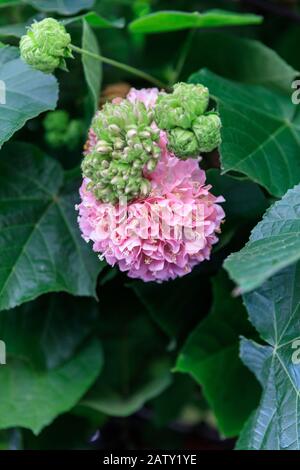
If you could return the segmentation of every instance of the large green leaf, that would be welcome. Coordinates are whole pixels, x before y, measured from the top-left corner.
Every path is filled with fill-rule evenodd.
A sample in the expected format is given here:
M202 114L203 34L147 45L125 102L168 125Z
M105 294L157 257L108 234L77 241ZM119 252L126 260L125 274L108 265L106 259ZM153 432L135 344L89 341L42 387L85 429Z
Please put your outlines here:
M39 150L28 144L14 144L6 144L0 155L0 309L8 309L50 291L66 291L75 295L94 295L97 275L102 265L90 248L81 237L76 218L75 204L78 200L78 188L81 181L76 177L64 175L61 167L58 163L42 154Z
M223 196L225 201L222 205L226 215L226 221L229 217L232 220L240 222L255 219L263 215L268 206L268 202L261 189L258 185L246 179L239 179L226 175L222 175L218 169L209 169L206 174L207 176L207 183L212 185L212 193L216 196Z
M55 109L58 97L58 85L56 80L52 75L48 75L33 69L26 64L19 58L17 49L8 46L0 49L0 81L4 83L5 87L5 103L0 102L0 147L18 130L23 127L26 121L36 116L45 111Z
M8 356L6 365L0 367L0 385L1 389L0 406L0 429L19 426L31 429L34 433L39 433L42 428L47 425L58 415L71 409L95 380L100 371L102 360L101 350L98 342L94 340L82 349L68 361L53 369L47 370L41 369L35 366L27 356L16 356L8 351L11 345L7 344ZM20 330L15 330L16 334L20 334Z
M251 234L249 241L242 250L229 256L225 262L225 267L228 271L231 277L238 285L242 292L247 292L259 286L268 278L283 268L297 261L300 257L300 184L293 189L288 191L286 195L279 201L274 204L266 213L262 220L254 229Z
M298 72L289 65L273 50L258 41L244 38L220 31L204 30L206 31L199 31L193 38L192 46L188 55L183 72L183 78L187 77L197 69L205 67L211 71L226 78L245 83L255 85L270 86L291 93L291 83L297 77Z
M130 23L129 28L133 33L155 33L172 31L193 28L205 28L223 26L230 26L241 25L258 24L262 22L263 18L257 15L251 14L241 14L220 10L211 10L204 13L195 12L193 13L189 13L181 11L170 11L159 11L139 18Z
M217 100L223 124L221 151L221 159L223 171L237 171L245 174L266 188L272 194L279 197L300 181L300 175L299 154L300 150L300 109L293 104L289 95L281 94L263 87L244 85L230 81L204 70L191 76L190 81L194 83L202 83L209 87L212 96Z
M245 303L247 307L251 321L258 331L263 339L269 345L261 345L249 340L243 339L241 346L241 358L257 377L263 388L263 394L258 408L248 421L241 435L238 445L239 449L270 450L300 450L299 428L300 424L299 405L300 379L299 353L300 311L300 264L298 263L278 273L257 290L244 296Z
M0 312L0 339L6 343L6 364L0 367L0 385L2 392L0 398L0 429L18 426L29 428L36 433L51 422L56 416L71 409L94 382L99 373L102 366L102 355L98 340L90 339L97 316L97 305L92 299L76 299L65 294L52 294L17 308Z
M5 36L10 36L19 38L26 33L26 23L18 23L16 24L1 26L0 29L0 37Z
M0 8L6 7L8 6L21 4L21 1L23 0L0 0Z
M74 14L82 10L87 10L91 8L96 0L21 0L25 3L27 3L33 6L39 10L49 12L56 12L63 15L69 15Z
M0 312L0 339L4 337L9 349L9 354L16 356L25 356L40 368L52 369L72 358L78 348L90 333L95 325L98 310L97 304L93 299L77 298L64 294L49 294L10 310Z
M99 106L99 97L102 78L102 65L100 61L84 54L82 56L82 62L86 81L88 85L92 99L93 107L93 112L95 113ZM97 39L87 21L84 18L83 21L82 48L91 52L95 54L100 54L100 50Z
M113 416L127 416L137 411L149 400L157 396L169 385L171 380L170 365L166 352L166 339L162 336L146 314L142 306L131 291L115 284L106 284L100 292L100 316L98 330L104 354L104 366L103 371L93 388L84 398L80 404L81 408L85 408Z
M178 357L175 370L188 373L202 386L204 395L216 416L219 428L226 436L234 436L238 435L245 421L258 402L259 392L258 384L253 379L238 357L239 341L239 334L252 334L252 327L247 320L245 310L240 299L234 298L230 295L232 285L222 271L214 281L214 303L210 314L191 334Z
M246 228L248 234L248 224L257 222L265 212L269 204L260 187L255 183L246 179L240 179L227 175L221 174L219 170L215 169L211 169L207 171L207 183L212 185L212 193L216 196L223 196L225 201L222 205L226 215L225 221L222 225L222 230L219 236L219 242L214 248L214 252L218 251L231 241L235 234L241 237L241 229Z

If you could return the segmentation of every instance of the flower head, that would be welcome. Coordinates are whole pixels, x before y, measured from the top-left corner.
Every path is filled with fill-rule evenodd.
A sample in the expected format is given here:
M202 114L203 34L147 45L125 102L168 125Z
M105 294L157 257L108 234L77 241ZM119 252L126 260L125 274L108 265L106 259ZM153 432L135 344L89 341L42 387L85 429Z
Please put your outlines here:
M126 271L129 277L141 279L145 281L164 281L188 274L195 265L210 257L212 247L218 240L217 236L224 214L223 210L219 204L224 198L217 198L210 193L210 187L205 185L205 172L199 168L196 160L190 159L183 161L173 156L167 151L165 138L163 134L160 143L163 155L151 177L151 193L145 198L132 202L125 208L119 205L104 204L96 199L92 192L88 190L88 180L84 180L80 193L82 201L78 207L79 213L79 224L85 240L93 242L93 249L111 265L117 264L121 271Z
M26 35L22 36L20 43L20 51L22 59L31 66L45 73L52 73L57 68L66 69L65 58L73 57L70 46L71 42L71 38L63 25L53 18L47 18L41 21L33 23L28 30Z
M216 197L211 194L210 187L205 185L205 172L200 169L196 159L189 158L182 160L168 150L169 145L167 132L158 130L152 122L149 129L154 129L159 138L155 141L160 153L154 168L143 167L143 177L147 184L147 193L130 200L129 204L104 202L92 188L91 179L86 174L80 191L81 202L77 207L79 214L78 220L84 239L93 242L93 249L111 265L117 264L121 271L127 272L129 277L160 282L182 276L190 272L195 265L210 257L212 247L218 240L217 236L225 213L219 204L223 201L223 197ZM115 108L113 123L106 114L100 118L101 122L95 124L90 132L86 150L87 156L92 155L101 147L113 146L116 139L128 137L126 133L116 133L115 125L123 129L128 123L124 114ZM132 115L138 114L140 124L144 122L145 110L152 113L157 95L153 90L131 90L125 109L130 122ZM114 159L112 155L110 162L111 168L122 163L122 158ZM195 140L195 134L179 128L180 132L191 133ZM120 152L120 156L125 147L120 147ZM144 131L137 126L138 133ZM143 102L145 107L138 107ZM135 106L130 108L129 103ZM113 190L113 180L111 184Z

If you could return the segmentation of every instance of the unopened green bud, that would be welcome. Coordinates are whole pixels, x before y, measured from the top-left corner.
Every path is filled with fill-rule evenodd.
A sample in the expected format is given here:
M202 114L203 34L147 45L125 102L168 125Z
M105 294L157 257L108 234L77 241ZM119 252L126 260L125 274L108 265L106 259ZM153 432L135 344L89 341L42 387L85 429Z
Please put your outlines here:
M158 97L155 109L155 118L158 125L161 129L170 130L177 127L187 129L191 128L193 120L204 113L207 108L209 100L209 92L207 88L202 85L195 85L183 83L179 83L174 86L174 90L172 94L161 93Z
M219 116L215 113L211 113L206 115L200 116L194 121L193 126L193 130L198 142L199 152L209 152L213 150L220 145L221 141L221 121Z
M49 112L48 112L43 122L44 127L46 131L48 131L65 132L68 126L69 122L69 115L67 111L63 110L57 110Z
M191 131L179 128L177 128L170 131L169 136L169 140L168 145L169 149L179 157L190 157L199 155L199 149L198 142L193 132Z
M209 89L201 84L197 84L177 83L174 87L174 94L178 99L182 100L185 108L188 107L189 111L196 116L203 114L206 110L209 102Z
M20 48L21 58L27 63L36 69L46 73L53 73L57 67L58 68L66 69L65 58L72 58L71 43L71 37L66 31L65 27L55 19L51 18L47 18L41 21L33 23L28 30L26 35L22 36L20 43Z

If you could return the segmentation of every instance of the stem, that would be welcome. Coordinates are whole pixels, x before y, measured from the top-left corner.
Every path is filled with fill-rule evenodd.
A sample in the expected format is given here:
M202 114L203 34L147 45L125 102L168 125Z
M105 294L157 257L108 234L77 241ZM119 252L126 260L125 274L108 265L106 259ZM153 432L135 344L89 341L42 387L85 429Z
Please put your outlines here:
M110 65L128 72L141 78L155 85L160 88L168 88L167 85L162 82L149 74L126 64L121 63L115 60L96 54L84 49L78 47L72 44L71 47L72 50L80 54L84 54L90 57Z
M190 48L192 44L192 40L195 33L195 29L191 29L188 34L182 49L178 60L173 79L173 84L177 82L187 58Z

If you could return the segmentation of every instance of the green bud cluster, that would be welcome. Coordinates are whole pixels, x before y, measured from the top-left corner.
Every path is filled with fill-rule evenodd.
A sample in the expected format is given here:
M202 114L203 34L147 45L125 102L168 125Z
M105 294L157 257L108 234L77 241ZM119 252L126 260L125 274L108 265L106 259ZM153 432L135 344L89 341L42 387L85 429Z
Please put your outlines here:
M195 85L183 83L174 84L174 90L172 94L161 93L158 98L155 110L155 119L158 126L162 129L166 130L168 135L168 148L177 155L176 156L184 158L197 156L202 152L207 152L211 151L221 143L221 121L217 112L206 112L209 102L209 90L204 86L200 84Z
M81 120L77 119L70 120L70 117L67 111L61 110L54 110L56 111L48 112L44 120L43 124L45 131L45 139L49 146L53 148L57 148L65 146L70 150L74 149L80 144L83 134L84 125Z
M22 37L20 43L20 51L22 59L31 66L45 73L52 73L56 68L60 68L66 70L65 58L72 58L71 43L71 37L66 31L65 27L55 19L51 18L47 18L39 22L34 22L28 29L27 34Z
M159 139L159 131L151 126L154 119L153 111L146 108L144 104L140 102L131 103L127 100L123 100L119 103L106 103L103 108L95 117L92 126L98 140L97 144L90 153L86 155L82 163L83 175L89 179L88 189L92 191L96 198L104 202L114 203L126 195L128 201L141 196L145 197L149 194L151 187L150 183L143 175L143 170L153 171L161 154L161 150L157 144Z

